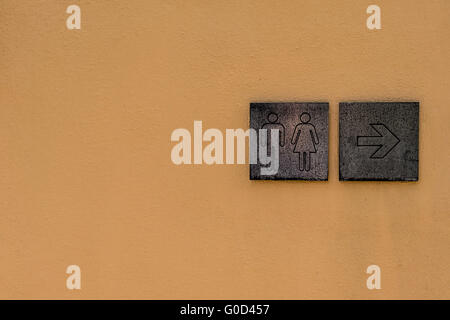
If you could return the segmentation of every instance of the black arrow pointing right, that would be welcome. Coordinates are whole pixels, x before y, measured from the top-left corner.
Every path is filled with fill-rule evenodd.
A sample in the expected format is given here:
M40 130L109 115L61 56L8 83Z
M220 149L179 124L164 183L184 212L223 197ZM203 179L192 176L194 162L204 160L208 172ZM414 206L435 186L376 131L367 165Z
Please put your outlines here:
M357 146L361 147L362 146L378 147L370 157L370 158L375 159L380 159L386 157L397 145L401 140L390 130L383 124L369 124L378 134L373 136L357 136Z

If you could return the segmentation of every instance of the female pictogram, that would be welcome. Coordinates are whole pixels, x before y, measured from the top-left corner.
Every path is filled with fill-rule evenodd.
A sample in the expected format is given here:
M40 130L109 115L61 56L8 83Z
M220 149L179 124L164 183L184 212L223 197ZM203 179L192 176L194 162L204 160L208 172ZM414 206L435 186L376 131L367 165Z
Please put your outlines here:
M316 153L317 151L316 147L319 143L319 141L315 127L311 124L309 122L311 118L310 113L305 112L300 115L300 119L301 123L297 124L294 130L294 132L291 140L291 144L295 144L294 150L293 152L299 154L299 171L310 171L311 167L311 153Z

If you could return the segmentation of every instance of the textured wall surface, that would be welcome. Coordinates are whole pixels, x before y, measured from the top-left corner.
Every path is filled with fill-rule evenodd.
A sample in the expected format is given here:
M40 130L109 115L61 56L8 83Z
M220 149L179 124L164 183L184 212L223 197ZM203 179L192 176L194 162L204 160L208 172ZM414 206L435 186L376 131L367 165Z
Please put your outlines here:
M293 298L450 298L449 124L450 114L449 72L450 0L381 0L193 1L149 0L115 1L1 0L0 5L0 298L149 298ZM248 128L249 103L253 101L330 101L329 182L249 181L248 165L176 166L170 160L172 130L180 127L192 130L193 120L203 120L203 128ZM420 101L420 182L338 182L338 102L343 101ZM82 271L82 290L68 291L65 286L67 265L78 264ZM77 3L82 9L82 30L67 30L65 7ZM375 3L381 7L382 30L366 29L366 6ZM367 290L365 269L373 263L381 266L381 290Z

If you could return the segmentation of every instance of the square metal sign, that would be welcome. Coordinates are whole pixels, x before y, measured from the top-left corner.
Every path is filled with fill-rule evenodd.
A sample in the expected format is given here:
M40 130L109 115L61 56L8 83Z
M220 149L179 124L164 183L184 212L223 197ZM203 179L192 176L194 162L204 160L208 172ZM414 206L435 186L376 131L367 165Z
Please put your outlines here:
M250 153L255 155L257 161L250 165L250 180L328 180L328 119L329 103L250 103L250 127L255 134L255 139L250 144ZM280 156L276 160L276 156L266 161L262 161L267 155L271 156L273 152ZM275 169L268 173L265 169L271 165ZM272 143L274 138L277 143ZM278 163L273 165L274 160Z
M345 102L340 104L339 113L339 172L340 180L376 180L399 181L418 181L419 113L419 102Z

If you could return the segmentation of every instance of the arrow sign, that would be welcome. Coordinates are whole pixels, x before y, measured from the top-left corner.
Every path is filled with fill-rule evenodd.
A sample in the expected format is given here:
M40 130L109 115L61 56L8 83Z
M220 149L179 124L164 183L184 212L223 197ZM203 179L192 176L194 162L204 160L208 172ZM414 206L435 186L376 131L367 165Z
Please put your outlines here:
M370 124L371 127L376 131L378 135L370 136L357 136L357 146L365 146L378 147L370 157L370 158L375 159L380 159L386 157L389 153L400 141L398 137L390 130L383 124Z

